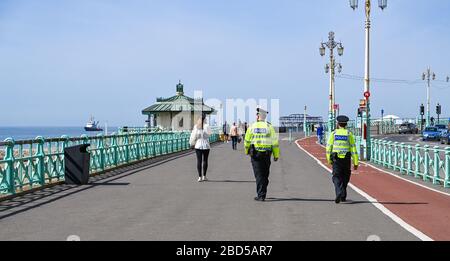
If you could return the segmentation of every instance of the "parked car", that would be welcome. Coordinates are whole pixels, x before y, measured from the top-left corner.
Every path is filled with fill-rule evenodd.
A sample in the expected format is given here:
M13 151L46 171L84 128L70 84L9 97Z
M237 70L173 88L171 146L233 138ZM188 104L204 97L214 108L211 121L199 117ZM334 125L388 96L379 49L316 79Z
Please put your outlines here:
M443 144L450 145L450 132L445 133L442 137L441 135L441 144Z
M449 131L447 126L445 125L435 125L436 129L437 128L441 135L441 137L445 136L445 134Z
M399 134L409 134L407 133L414 134L418 134L419 132L419 131L416 125L411 123L403 123L405 124L401 124L399 128Z
M440 140L440 136L441 134L437 127L426 127L422 134L422 139L423 141L432 140Z

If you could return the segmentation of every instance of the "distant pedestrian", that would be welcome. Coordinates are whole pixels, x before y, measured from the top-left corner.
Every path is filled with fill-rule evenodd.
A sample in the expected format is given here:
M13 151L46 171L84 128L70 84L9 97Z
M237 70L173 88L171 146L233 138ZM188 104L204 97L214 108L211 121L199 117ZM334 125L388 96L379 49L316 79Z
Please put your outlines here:
M225 124L224 122L222 131L224 135L224 142L228 143L229 139L229 126L225 120Z
M317 136L319 144L321 144L322 146L323 142L323 138L324 130L322 125L321 123L317 129Z
M237 125L236 127L236 123L233 123L233 124L230 130L230 134L232 141L232 148L233 150L237 150L237 145L239 137L239 131Z
M194 147L196 152L197 160L198 182L207 181L208 159L211 147L210 146L209 138L211 134L210 126L206 122L206 114L203 114L201 118L200 117L194 127L190 137L190 145Z

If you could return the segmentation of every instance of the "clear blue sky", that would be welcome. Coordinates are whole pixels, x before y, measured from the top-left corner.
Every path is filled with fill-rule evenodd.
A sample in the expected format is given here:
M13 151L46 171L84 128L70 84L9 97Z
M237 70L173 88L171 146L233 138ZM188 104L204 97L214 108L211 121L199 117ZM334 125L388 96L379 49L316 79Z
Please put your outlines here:
M311 114L326 116L327 111L328 79L323 68L327 60L318 55L319 42L327 39L328 31L333 30L346 47L344 56L339 59L343 64L345 74L364 75L364 23L363 0L358 11L351 10L347 0L220 0L211 1L176 0L0 0L0 126L81 126L93 114L101 121L108 121L110 125L143 125L145 119L140 111L155 102L156 97L173 95L179 78L183 81L187 95L193 95L194 89L203 90L206 98L280 98L282 114L301 112L304 104L308 104ZM429 64L442 81L450 72L450 0L415 1L405 0L390 0L388 8L383 12L377 8L373 10L372 51L372 77L418 80ZM396 114L403 117L415 117L419 104L425 101L425 85L401 85L386 83L373 83L373 110L376 117L383 107L387 114ZM359 99L362 95L363 83L344 79L336 79L337 102L341 104L342 112L353 116ZM432 88L433 108L438 101L444 105L443 114L450 116L450 86L440 82L439 88Z

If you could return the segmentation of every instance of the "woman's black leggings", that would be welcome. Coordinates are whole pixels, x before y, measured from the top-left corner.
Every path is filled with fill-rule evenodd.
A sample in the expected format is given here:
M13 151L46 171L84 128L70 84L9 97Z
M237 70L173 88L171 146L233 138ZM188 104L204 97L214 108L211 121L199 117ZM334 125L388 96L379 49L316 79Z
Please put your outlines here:
M197 161L197 168L199 176L200 178L202 175L202 164L203 166L203 176L206 176L207 171L208 167L208 159L210 150L202 150L196 149Z

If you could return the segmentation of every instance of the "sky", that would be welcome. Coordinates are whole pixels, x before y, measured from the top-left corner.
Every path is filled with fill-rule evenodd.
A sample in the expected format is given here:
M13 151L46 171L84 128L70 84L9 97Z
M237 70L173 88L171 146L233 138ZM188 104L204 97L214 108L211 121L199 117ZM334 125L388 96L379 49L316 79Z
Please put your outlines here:
M175 86L181 78L187 95L193 96L195 90L202 90L205 98L226 99L248 99L253 98L280 99L280 114L302 113L305 104L310 115L327 116L329 80L323 69L328 59L319 55L320 42L327 40L329 31L334 31L337 39L344 44L345 54L337 59L343 66L343 74L364 76L364 3L360 0L360 8L353 11L346 0L154 0L0 0L0 126L83 126L91 115L111 126L143 126L146 119L140 112L155 102L157 97L169 97L175 94ZM377 1L373 1L371 40L371 75L375 78L389 79L418 80L429 65L436 74L438 80L432 83L431 93L433 114L436 103L442 104L444 116L450 116L450 85L444 82L450 71L448 47L450 43L450 0L389 0L387 9L383 11L377 8ZM381 109L401 117L417 117L419 105L426 102L426 82L418 84L397 84L386 82L372 82L372 115L379 118ZM336 99L341 108L341 113L354 117L359 100L363 95L363 81L336 78Z

